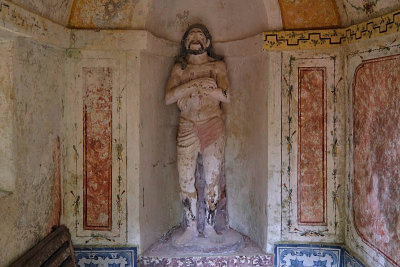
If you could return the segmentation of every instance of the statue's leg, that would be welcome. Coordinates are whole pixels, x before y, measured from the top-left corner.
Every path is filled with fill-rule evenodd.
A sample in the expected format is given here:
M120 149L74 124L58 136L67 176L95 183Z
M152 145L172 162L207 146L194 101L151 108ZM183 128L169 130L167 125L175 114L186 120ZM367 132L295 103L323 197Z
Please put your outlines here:
M190 132L185 135L181 133L178 135L177 158L177 162L179 178L179 182L181 191L180 195L184 210L185 219L187 226L182 235L176 238L174 242L176 246L183 246L198 235L196 219L197 211L197 194L195 186L195 174L197 159L200 148L200 143L196 136Z
M224 159L225 137L224 135L221 135L215 142L204 149L203 154L203 162L206 185L205 189L206 211L206 217L205 234L211 237L217 238L216 241L218 241L214 228L215 220L215 214L220 197L220 188L219 188L222 165Z
M197 201L197 194L195 186L195 173L198 151L186 154L178 153L177 161L179 177L179 182L181 191L180 195L184 210L184 214L186 222L188 227L196 227Z

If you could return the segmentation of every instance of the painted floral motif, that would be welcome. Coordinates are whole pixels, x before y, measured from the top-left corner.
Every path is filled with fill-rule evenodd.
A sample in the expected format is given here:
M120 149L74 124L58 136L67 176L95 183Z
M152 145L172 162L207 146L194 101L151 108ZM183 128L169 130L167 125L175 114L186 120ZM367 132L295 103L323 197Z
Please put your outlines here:
M367 14L370 14L374 12L374 9L379 1L380 0L362 0L362 2L358 4L354 3L350 0L346 0L346 4L347 3L353 8L358 11L361 11Z

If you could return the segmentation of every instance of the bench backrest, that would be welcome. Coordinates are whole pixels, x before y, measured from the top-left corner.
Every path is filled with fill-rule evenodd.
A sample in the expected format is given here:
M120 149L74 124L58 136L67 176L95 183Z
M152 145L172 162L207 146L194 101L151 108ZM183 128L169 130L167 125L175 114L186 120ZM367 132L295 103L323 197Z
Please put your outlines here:
M35 246L22 256L16 261L10 265L11 267L30 266L34 267L43 266L76 266L76 262L70 234L67 227L63 226L60 226L52 232L41 241Z

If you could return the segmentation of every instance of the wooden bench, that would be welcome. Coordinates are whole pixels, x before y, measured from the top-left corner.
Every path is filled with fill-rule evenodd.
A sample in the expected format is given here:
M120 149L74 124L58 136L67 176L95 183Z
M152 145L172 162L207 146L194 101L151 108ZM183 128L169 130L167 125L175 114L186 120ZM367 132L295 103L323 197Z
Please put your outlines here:
M57 228L31 249L16 261L10 265L11 267L30 266L34 267L43 266L76 266L76 262L70 234L68 228L64 226L61 226Z

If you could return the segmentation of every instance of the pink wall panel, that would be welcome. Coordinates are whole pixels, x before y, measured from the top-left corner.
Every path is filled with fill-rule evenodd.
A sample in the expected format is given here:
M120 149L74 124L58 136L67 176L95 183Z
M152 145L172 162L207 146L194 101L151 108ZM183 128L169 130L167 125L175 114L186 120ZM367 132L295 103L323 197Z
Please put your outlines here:
M96 67L85 68L83 68L84 82L84 139L84 180L83 217L84 221L83 225L85 230L111 230L112 225L111 220L112 215L111 211L112 207L111 199L112 181L112 71L110 68Z
M363 62L356 70L353 87L354 129L354 172L353 205L354 223L357 231L364 241L385 255L388 260L400 267L400 55L396 55Z
M320 68L316 67L310 68L300 67L298 78L299 76L298 96L299 100L298 119L299 128L298 141L298 223L305 225L326 225L326 125L326 105L325 86L326 72L325 68Z

